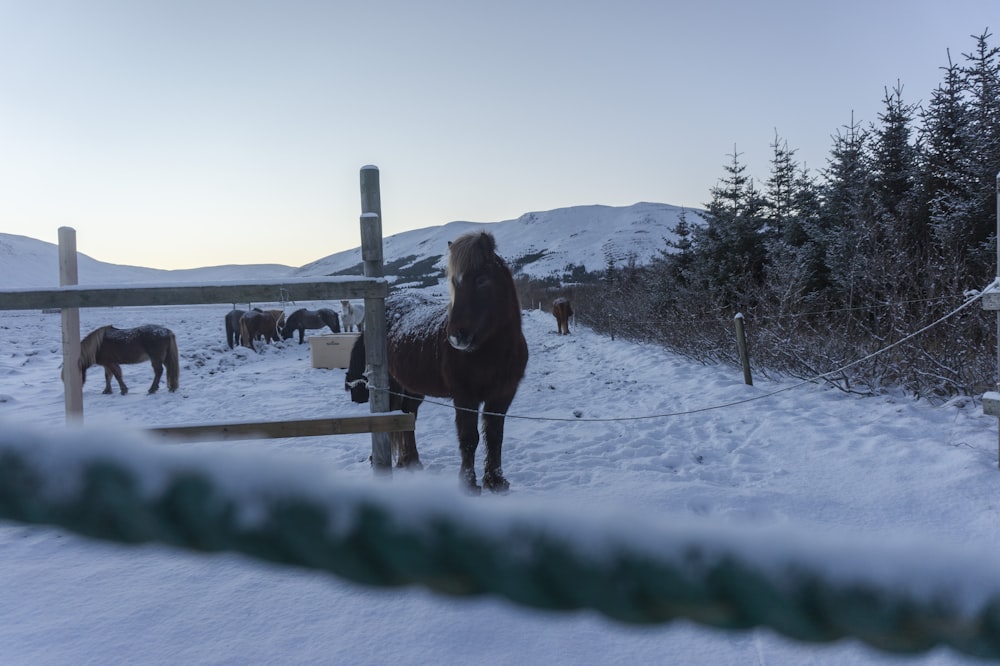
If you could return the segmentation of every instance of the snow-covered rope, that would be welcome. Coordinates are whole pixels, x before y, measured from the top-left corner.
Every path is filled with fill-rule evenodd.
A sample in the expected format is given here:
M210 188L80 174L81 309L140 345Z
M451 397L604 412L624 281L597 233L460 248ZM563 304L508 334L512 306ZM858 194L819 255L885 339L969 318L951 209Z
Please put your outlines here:
M472 498L425 481L345 480L303 461L161 447L139 434L76 428L46 432L10 427L0 429L0 518L24 523L53 525L84 535L126 544L157 543L205 552L234 552L277 563L323 571L360 583L378 586L416 585L450 596L492 595L529 607L557 611L591 609L621 622L658 625L682 618L720 629L767 627L795 640L823 643L851 636L885 652L921 653L942 645L977 657L1000 658L1000 570L995 565L995 549L883 534L873 537L779 526L761 527L716 524L703 518L624 515L609 509L582 512L555 499L506 497L498 502Z

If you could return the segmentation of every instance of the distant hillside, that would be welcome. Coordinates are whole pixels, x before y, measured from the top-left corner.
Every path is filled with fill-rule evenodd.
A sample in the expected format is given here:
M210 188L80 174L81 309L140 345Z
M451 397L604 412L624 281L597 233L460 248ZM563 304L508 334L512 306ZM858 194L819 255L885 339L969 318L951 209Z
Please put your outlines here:
M423 283L436 281L443 272L448 241L467 231L479 229L489 230L496 238L499 252L517 272L538 278L553 277L562 278L575 266L589 272L603 270L610 262L619 267L633 256L639 264L647 263L666 247L665 240L674 238L671 232L683 210L690 224L701 223L700 211L655 203L639 203L625 207L591 205L528 213L516 219L492 223L458 222L401 233L384 239L385 273L396 282ZM219 266L173 271L103 263L81 253L78 258L78 279L81 284L147 283L213 281L258 278L305 277L361 273L360 247L328 256L299 268L272 264ZM58 246L23 236L0 233L0 284L10 288L49 287L58 285Z
M291 275L295 268L279 265L219 266L193 269L167 270L112 264L96 260L82 253L77 253L78 283L83 284L151 283L178 282L201 282L245 279L251 276L266 278L277 278ZM59 251L57 245L23 236L0 233L0 284L10 288L54 287L59 285Z

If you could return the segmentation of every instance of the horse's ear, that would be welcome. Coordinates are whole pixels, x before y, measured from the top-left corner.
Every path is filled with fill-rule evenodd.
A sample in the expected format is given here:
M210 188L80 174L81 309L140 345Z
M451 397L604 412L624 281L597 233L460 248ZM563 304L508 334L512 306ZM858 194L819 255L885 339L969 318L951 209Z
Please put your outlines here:
M480 242L482 245L485 253L490 254L495 252L496 244L494 236L488 232L482 232L480 236Z
M453 241L448 240L448 248L450 249L452 245Z

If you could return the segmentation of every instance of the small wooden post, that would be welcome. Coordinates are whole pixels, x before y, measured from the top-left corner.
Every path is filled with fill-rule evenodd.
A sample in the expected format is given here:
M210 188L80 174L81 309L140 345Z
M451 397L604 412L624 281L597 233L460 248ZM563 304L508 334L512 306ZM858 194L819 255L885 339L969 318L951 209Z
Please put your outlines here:
M736 332L738 349L744 377L745 384L749 385L753 385L748 354L744 323L744 318L742 313L737 313L734 318L734 323Z
M385 302L382 298L365 298L365 321L364 332L369 385L383 390L369 390L370 413L381 413L389 411L387 352ZM379 174L377 166L363 166L360 172L360 180L362 211L360 222L364 273L365 277L384 277ZM377 473L391 474L392 462L390 432L372 432L372 465Z
M67 424L81 423L83 419L82 378L78 368L80 356L80 323L79 308L62 308L61 314L63 361L64 399ZM78 285L78 270L75 229L68 227L58 228L60 286Z

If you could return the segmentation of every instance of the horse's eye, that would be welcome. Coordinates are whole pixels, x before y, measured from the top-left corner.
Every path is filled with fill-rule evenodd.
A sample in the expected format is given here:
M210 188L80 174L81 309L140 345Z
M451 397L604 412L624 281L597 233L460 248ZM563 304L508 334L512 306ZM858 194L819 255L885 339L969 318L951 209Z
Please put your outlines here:
M490 284L490 278L486 275L478 275L475 281L475 285L477 289L483 289L487 288Z

